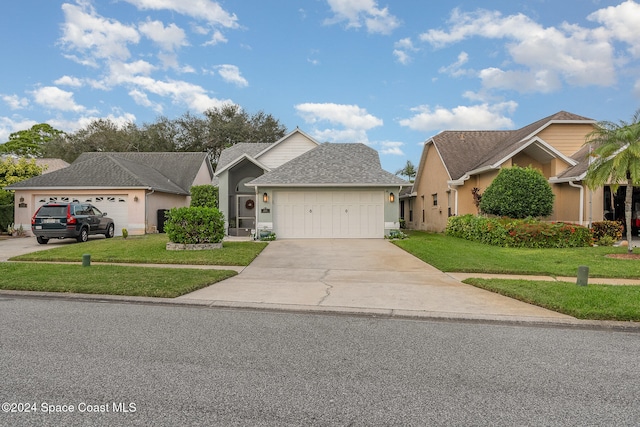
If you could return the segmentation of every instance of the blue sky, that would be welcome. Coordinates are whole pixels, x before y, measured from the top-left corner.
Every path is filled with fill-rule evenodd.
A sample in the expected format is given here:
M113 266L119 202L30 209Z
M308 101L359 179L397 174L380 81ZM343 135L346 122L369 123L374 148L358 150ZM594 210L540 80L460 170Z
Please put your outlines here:
M393 173L409 160L418 165L424 140L445 129L515 129L562 110L600 120L629 120L640 104L640 3L633 1L577 0L416 1L338 0L159 0L63 1L22 0L4 3L0 21L0 55L3 59L0 83L0 142L6 141L10 133L44 122L64 131L73 131L95 119L107 117L117 122L151 123L161 115L170 119L233 102L253 114L260 110L273 115L292 130L297 126L322 142L364 142L379 151L383 167Z

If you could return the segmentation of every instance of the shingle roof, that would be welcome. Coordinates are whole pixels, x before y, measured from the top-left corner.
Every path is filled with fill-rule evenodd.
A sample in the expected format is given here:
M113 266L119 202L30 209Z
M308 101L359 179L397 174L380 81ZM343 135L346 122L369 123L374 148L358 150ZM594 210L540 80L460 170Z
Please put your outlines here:
M361 143L323 143L277 168L251 181L246 185L268 186L306 186L310 185L343 186L347 185L358 186L367 186L376 185L385 186L408 185L408 182L382 169L377 151Z
M160 192L179 194L189 194L190 188L203 163L208 162L206 153L113 153L92 153L82 153L76 161L66 168L26 180L12 185L10 189L29 188L58 187L76 188L81 187L118 188L150 188Z
M567 169L557 176L557 180L572 180L575 178L582 179L583 175L586 173L589 166L589 160L590 146L584 146L577 152L570 157L578 162L578 164L574 166Z
M561 111L517 130L493 131L446 131L434 136L431 140L437 148L448 171L452 180L459 179L470 171L494 164L510 155L526 144L531 136L552 122L596 122L591 119L571 113Z
M274 144L275 143L238 143L223 150L218 161L216 169L217 171L221 170L244 154L254 157L265 149Z

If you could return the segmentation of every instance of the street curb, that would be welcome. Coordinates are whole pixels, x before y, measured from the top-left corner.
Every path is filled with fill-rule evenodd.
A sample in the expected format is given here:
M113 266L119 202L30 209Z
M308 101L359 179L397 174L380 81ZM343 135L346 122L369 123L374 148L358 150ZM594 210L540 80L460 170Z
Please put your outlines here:
M162 298L110 295L25 291L0 290L0 298L11 297L39 299L58 299L72 301L111 303L121 303L153 305L195 307L225 309L239 309L288 313L297 313L352 316L375 318L383 318L421 321L423 320L501 325L540 327L548 327L615 331L640 333L640 322L582 320L572 318L568 319L516 316L484 315L460 313L387 309L374 309L350 307L316 306L300 305L201 300L181 298Z

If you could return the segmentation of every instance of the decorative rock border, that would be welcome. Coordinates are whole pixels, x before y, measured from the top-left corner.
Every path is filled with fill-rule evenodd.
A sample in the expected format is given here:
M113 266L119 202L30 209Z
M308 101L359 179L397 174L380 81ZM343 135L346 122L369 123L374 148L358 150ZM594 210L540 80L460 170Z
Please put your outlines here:
M191 244L182 244L178 243L168 242L166 245L166 250L207 250L218 249L222 248L222 243L213 243Z

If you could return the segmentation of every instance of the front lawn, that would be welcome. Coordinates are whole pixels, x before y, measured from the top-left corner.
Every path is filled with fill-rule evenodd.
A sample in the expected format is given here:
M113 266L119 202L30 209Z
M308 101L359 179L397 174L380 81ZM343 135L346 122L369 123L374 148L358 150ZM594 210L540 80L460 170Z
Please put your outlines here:
M66 262L81 262L83 254L90 254L92 262L135 263L167 264L218 265L241 266L249 265L268 244L264 242L223 242L223 249L196 251L166 251L166 244L169 240L165 234L150 234L141 236L131 236L126 239L119 237L108 239L92 239L85 243L76 243L62 244L58 247L15 257L10 260L15 261L43 261Z
M86 267L79 265L56 264L20 263L2 262L0 266L0 289L34 291L139 296L174 298L236 275L236 271L226 270L209 270L166 268L154 268L112 265L93 265ZM85 243L73 246L85 246Z
M578 266L585 265L589 267L589 276L594 277L629 278L640 279L640 261L609 258L604 256L608 254L627 253L627 247L594 247L551 249L506 248L487 245L441 234L416 231L409 231L410 239L393 241L396 245L442 271L449 272L465 272L561 276L576 277ZM633 253L640 253L639 249L635 248Z
M631 321L640 321L640 286L621 286L599 285L578 286L574 283L538 281L493 279L489 280L473 278L463 281L465 283L555 311L560 312L581 319Z

